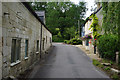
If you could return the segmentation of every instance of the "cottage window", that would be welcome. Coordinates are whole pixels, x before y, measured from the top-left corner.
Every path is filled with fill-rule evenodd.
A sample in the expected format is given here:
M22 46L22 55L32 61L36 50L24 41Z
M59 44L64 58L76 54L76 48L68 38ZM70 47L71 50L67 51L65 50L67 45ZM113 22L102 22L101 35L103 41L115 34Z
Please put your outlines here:
M19 60L20 60L20 55L21 43L21 39L19 38L15 38L17 39L12 39L12 43L11 52L11 63L13 63Z
M36 45L37 48L36 50L38 53L39 49L39 40L37 40L37 47Z
M43 38L43 49L44 51L44 46L45 38Z
M26 38L25 43L25 58L28 57L28 40Z
M47 35L46 37L46 45L47 43Z
M52 43L52 40L50 36L50 43Z

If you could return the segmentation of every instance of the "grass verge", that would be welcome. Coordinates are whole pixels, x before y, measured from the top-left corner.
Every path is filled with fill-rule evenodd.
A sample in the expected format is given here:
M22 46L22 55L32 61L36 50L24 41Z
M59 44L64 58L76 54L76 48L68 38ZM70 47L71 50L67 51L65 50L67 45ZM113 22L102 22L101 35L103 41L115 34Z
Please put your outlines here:
M120 74L114 73L111 71L111 69L114 65L115 68L119 68L120 67L113 62L108 60L105 60L103 59L99 61L95 59L93 59L93 65L94 65L99 68L107 74L110 75L108 76L114 80L120 80ZM104 66L103 64L100 63L105 63L108 62L112 65L108 66Z

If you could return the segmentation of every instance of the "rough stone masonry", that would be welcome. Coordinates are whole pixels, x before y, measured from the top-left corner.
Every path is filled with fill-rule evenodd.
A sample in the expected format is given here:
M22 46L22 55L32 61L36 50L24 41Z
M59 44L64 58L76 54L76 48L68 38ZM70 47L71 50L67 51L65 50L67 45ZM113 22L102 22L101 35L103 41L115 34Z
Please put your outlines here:
M52 35L50 32L42 22L38 19L36 15L31 9L27 3L15 2L4 2L1 4L0 2L0 6L2 6L2 9L0 9L0 12L2 12L2 14L0 14L0 19L3 19L1 20L0 21L0 25L3 25L1 26L0 27L0 80L2 76L3 77L7 77L12 76L16 77L17 76L21 73L23 72L31 66L40 59L40 55L42 55L42 57L45 53L45 51L49 49L51 45ZM3 52L3 56L2 54Z

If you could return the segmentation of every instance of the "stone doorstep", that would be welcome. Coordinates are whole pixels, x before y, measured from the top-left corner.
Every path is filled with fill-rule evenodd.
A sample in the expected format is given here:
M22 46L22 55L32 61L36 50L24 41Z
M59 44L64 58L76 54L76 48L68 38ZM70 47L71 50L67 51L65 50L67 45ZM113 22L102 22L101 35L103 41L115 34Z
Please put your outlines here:
M111 67L111 71L114 73L120 74L120 71L116 69L112 68Z

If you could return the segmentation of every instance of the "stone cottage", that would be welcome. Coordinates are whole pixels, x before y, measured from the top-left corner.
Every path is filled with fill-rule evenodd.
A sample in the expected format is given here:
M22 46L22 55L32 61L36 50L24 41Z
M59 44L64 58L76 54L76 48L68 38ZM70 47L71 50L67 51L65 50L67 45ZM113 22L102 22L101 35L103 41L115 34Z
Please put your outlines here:
M89 19L89 16L85 23L82 27L82 32L81 33L83 41L83 46L84 46L86 50L88 50L93 53L94 49L93 42L93 38L92 40L93 36L93 33L90 29L89 31L90 25L91 25L93 20L91 19ZM97 18L98 18L98 22L99 26L102 26L102 19L103 17L102 12L102 8L101 4L98 3L97 6L97 11L96 11L93 13L91 14L96 14ZM85 39L85 40L83 39L87 36L91 36L91 39ZM103 31L97 31L101 34L103 34ZM101 28L101 30L102 30L102 29Z
M46 26L39 18L36 13L32 10L28 3L24 2L3 2L2 4L0 3L1 8L2 8L0 12L2 12L0 15L0 36L0 79L6 77L13 76L15 77L26 70L30 67L34 65L34 63L41 59L45 56L45 54L52 44L52 35L51 33Z

